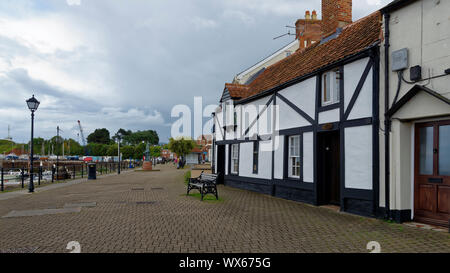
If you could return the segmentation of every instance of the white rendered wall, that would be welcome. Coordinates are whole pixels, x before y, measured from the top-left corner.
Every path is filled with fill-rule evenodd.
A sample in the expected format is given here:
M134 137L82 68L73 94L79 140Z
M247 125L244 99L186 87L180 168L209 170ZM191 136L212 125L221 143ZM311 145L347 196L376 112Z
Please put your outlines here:
M223 141L224 139L222 133L223 135L223 112L218 112L216 113L215 126L215 131L216 141Z
M319 124L330 123L335 122L339 122L340 120L340 109L338 108L335 109L319 113Z
M239 172L239 176L246 177L258 178L263 179L271 179L272 161L272 152L267 149L263 149L262 146L271 147L271 141L261 141L258 161L258 173L253 175L253 142L241 143L240 146Z
M242 105L241 112L242 118L241 116L240 122L242 123L240 129L241 127L241 133L240 135L244 136L252 136L258 132L258 122L256 122L251 128L250 126L249 134L245 135L245 132L250 125L255 121L258 115L262 110L269 100L271 96L267 96L258 100Z
M229 144L225 145L225 175L228 175L229 174L228 171L229 170L228 165L229 159L228 161L229 155L229 145L227 145Z
M373 115L372 109L373 93L373 69L370 70L364 84L348 118L348 120L370 117Z
M279 122L279 126L276 127L280 130L281 130L300 127L310 126L312 124L295 111L283 101L281 99L277 99L277 104L279 107L279 116L280 114Z
M277 179L284 179L283 175L284 161L284 136L277 136L274 141L279 143L279 144L277 149L275 149L274 160L274 178Z
M303 181L306 182L313 183L314 181L314 160L313 133L311 132L309 133L304 133L303 136Z
M359 189L372 190L373 183L372 176L372 169L373 165L372 160L372 124L367 126L364 126L345 128L345 188Z
M344 108L346 112L349 104L358 84L361 77L369 61L369 58L365 58L358 60L345 65L344 68Z
M315 115L316 93L316 77L312 77L299 83L282 90L279 93L290 101L307 114L313 119Z
M217 173L217 159L218 147L219 146L215 145L214 152L214 172Z

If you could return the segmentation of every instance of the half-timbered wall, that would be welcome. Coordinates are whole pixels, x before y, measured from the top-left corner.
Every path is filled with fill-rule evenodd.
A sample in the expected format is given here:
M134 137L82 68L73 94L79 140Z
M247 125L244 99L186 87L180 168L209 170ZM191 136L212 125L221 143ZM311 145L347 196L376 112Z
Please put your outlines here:
M284 198L319 205L319 186L317 162L318 158L318 133L328 131L340 131L340 160L341 210L367 215L374 215L377 207L379 170L378 137L378 50L370 50L351 60L337 64L326 69L338 69L341 77L339 89L339 103L325 106L321 106L321 76L325 69L283 89L275 91L261 98L237 104L238 124L233 128L228 128L224 139L220 141L220 134L216 129L217 144L222 145L226 144L226 168L225 185L251 190ZM300 178L288 178L288 138L295 135L300 135ZM239 171L237 175L229 175L230 153L229 145L239 143ZM260 146L274 146L274 150L260 150L258 160L258 173L253 173L253 141L259 141ZM262 124L270 123L269 130L261 132ZM268 106L264 111L261 106Z

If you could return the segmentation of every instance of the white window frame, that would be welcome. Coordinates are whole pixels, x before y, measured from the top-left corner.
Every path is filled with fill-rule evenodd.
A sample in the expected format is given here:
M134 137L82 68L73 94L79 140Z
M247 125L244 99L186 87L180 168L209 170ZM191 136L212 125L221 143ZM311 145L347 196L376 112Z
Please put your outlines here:
M239 144L233 144L231 145L230 154L230 170L231 174L233 174L237 175L239 170Z
M291 178L299 179L300 177L301 166L300 149L300 139L301 141L300 135L296 135L292 136L289 136L288 141L288 177ZM293 163L295 161L299 165L295 167ZM294 171L294 167L299 170Z
M321 105L324 106L339 103L340 99L340 71L339 69L336 69L329 71L322 74L321 79L322 84L321 93ZM329 89L329 97L326 101L326 89Z

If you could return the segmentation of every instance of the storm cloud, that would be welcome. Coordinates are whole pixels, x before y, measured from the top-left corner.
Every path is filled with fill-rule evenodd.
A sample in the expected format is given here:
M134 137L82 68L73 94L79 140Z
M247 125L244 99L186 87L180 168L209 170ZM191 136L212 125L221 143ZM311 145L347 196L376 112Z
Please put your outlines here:
M170 134L170 125L174 122L169 115L172 107L178 104L193 106L195 96L202 96L204 105L217 103L225 83L231 81L235 75L291 41L294 37L272 40L277 36L286 33L285 25L293 25L296 20L303 17L305 10L317 10L320 18L320 0L146 0L94 0L8 0L0 2L0 138L7 137L7 125L11 125L13 138L19 142L28 141L29 129L29 114L24 101L33 94L42 102L36 116L36 135L47 138L56 134L56 126L62 127L64 137L77 139L77 120L81 120L87 134L98 128L108 128L112 133L121 128L136 130L156 129L162 142L166 142ZM353 1L353 20L358 19L387 4L389 0Z

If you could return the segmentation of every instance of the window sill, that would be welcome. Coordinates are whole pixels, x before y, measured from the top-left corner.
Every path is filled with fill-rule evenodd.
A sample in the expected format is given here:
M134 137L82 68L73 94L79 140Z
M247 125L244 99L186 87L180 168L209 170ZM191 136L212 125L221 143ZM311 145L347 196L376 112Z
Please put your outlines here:
M289 177L285 178L286 180L294 182L300 182L300 177Z
M227 125L222 127L224 128L222 129L228 130L229 129L233 129L235 132L237 128L237 125Z
M323 105L323 104L319 107L318 111L321 112L331 110L338 108L340 108L340 102L334 102L336 103L332 103Z

